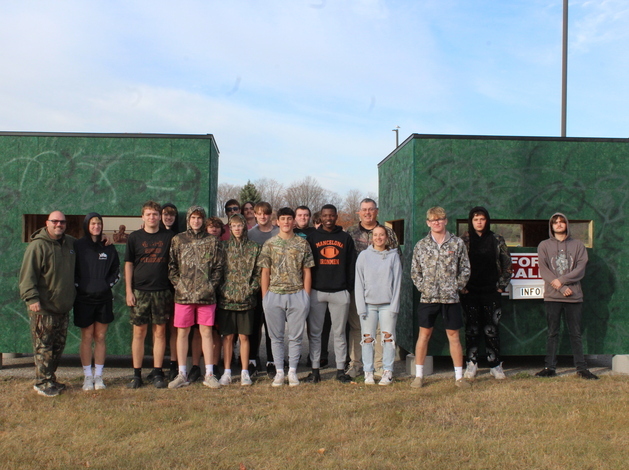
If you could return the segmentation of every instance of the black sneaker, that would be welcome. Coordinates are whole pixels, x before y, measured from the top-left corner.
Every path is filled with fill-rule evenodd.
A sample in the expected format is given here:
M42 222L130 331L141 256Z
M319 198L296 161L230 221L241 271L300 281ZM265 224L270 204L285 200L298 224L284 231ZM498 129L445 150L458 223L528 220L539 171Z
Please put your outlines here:
M267 376L272 379L276 377L275 376L277 372L275 365L272 363L268 363L266 366L266 368Z
M544 378L555 377L557 376L556 372L554 369L544 368L544 369L535 374L535 376Z
M257 364L249 363L248 368L248 370L250 378L254 378L257 374L258 370Z
M154 369L147 375L146 379L148 382L152 382L154 379L157 373L158 372Z
M143 386L143 381L141 377L134 376L129 383L127 383L126 387L130 389L137 389Z
M54 381L53 382L53 387L60 391L60 392L66 390L67 387L66 384Z
M329 365L329 361L328 358L321 358L320 363L320 367L321 369L325 368Z
M320 374L320 370L318 369L313 369L311 373L304 379L304 382L316 384L321 382Z
M153 384L156 388L160 389L167 388L168 385L163 374L161 375L155 375L153 380Z
M178 373L178 368L170 368L169 371L168 376L168 380L169 382L174 380L177 377ZM147 378L148 380L148 377Z
M352 382L352 378L348 375L342 370L337 370L336 379L338 381L345 384L350 383Z
M40 395L46 397L54 397L60 394L60 391L53 385L45 386L47 385L40 386L34 385L34 390Z
M200 368L198 365L193 365L188 375L188 381L191 383L198 381L201 377L202 376Z
M582 378L588 380L597 380L600 378L589 371L589 370L586 369L584 370L577 371L577 375Z

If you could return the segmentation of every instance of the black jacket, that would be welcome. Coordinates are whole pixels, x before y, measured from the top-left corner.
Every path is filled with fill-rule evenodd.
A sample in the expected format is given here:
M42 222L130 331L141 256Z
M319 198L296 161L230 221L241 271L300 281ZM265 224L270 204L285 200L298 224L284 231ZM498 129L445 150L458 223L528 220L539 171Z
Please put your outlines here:
M355 274L356 253L353 238L338 225L332 232L327 232L321 227L308 235L307 239L312 249L315 265L312 271L312 288L324 292L339 292L344 290L353 291Z

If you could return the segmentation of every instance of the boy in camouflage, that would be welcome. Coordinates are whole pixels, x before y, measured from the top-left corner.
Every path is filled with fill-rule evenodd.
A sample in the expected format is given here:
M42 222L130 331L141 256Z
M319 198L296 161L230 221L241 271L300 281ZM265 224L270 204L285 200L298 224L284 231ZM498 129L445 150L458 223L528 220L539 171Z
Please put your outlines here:
M418 312L420 330L415 350L416 370L416 377L410 386L418 388L423 386L423 367L430 339L437 316L441 315L444 321L455 371L455 382L458 387L469 387L470 385L463 377L463 359L462 348L459 337L459 330L463 325L459 293L466 285L470 276L470 265L466 248L462 240L447 231L447 218L445 210L440 207L433 207L427 211L427 224L430 229L428 235L416 244L413 254L411 272L411 277L421 296Z

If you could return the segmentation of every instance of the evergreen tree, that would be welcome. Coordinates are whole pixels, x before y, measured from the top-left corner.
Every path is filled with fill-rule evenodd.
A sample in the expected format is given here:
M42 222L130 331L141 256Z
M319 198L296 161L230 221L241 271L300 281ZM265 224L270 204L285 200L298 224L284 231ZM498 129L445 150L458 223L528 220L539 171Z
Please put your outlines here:
M253 202L255 204L261 201L261 196L259 192L253 183L249 179L247 183L241 189L239 196L239 200L242 205L249 201Z

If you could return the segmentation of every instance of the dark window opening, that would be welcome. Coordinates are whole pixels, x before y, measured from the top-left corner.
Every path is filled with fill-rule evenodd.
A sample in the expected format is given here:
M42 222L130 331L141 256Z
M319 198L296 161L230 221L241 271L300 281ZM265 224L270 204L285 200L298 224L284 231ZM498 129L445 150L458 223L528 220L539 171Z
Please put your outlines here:
M400 246L404 245L404 222L403 218L398 220L388 221L384 224L393 230L398 240Z

